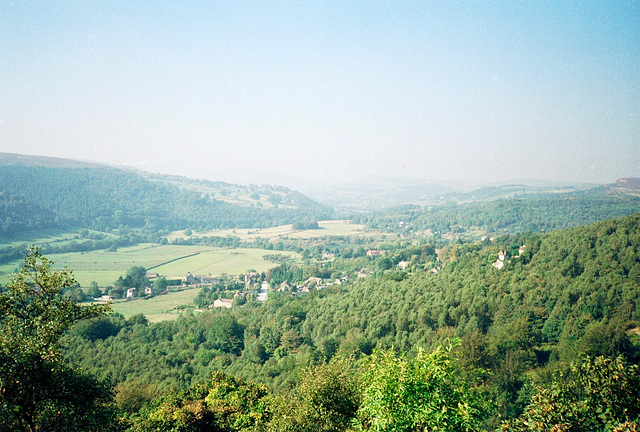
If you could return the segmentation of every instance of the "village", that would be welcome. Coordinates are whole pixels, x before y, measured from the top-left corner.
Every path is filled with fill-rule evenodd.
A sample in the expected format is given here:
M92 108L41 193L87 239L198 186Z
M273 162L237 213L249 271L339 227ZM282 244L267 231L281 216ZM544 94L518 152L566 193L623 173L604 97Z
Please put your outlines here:
M244 304L250 296L256 301L263 302L267 300L270 292L289 293L293 296L305 295L313 291L320 291L329 287L344 285L359 279L363 279L373 275L376 270L362 267L333 278L324 278L316 276L310 276L303 280L294 280L290 278L286 280L274 282L268 273L250 270L243 274L231 275L209 275L193 274L189 272L181 277L164 275L157 272L147 271L143 282L139 287L127 287L119 297L110 294L106 294L93 298L93 302L124 302L150 298L160 295L187 290L200 289L199 299L207 298L197 302L199 308L210 308L230 308ZM409 261L403 259L394 264L388 258L384 258L385 251L378 249L370 249L363 252L373 267L379 266L378 262L384 259L390 263L382 265L387 270L394 268L399 271L406 271L410 265ZM323 252L321 260L325 262L330 262L336 260L336 254L329 252ZM440 270L440 265L427 271L433 275Z

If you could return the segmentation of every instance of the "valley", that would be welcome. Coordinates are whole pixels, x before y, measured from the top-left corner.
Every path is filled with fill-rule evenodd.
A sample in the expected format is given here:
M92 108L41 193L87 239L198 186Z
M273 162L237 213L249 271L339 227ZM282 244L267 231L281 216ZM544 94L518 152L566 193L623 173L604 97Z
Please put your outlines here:
M358 395L353 413L336 415L336 421L370 421L360 409L388 370L400 371L407 365L428 369L431 361L448 363L446 387L463 398L475 414L465 420L481 431L516 425L536 402L535 389L565 385L555 372L569 370L584 358L626 362L617 367L634 383L640 352L638 297L640 290L640 202L631 179L610 185L553 187L508 185L450 194L433 201L346 212L334 210L291 191L264 186L246 187L92 167L42 160L17 165L15 156L3 172L0 251L0 282L3 290L12 289L22 259L34 246L53 263L41 266L56 275L72 269L74 280L61 295L83 308L110 308L110 312L78 323L61 336L60 351L66 360L92 376L109 375L118 401L109 408L132 429L194 403L213 409L202 398L221 404L233 404L217 394L218 384L241 392L258 385L269 398L269 413L257 423L267 430L287 430L288 420L316 425L326 420L304 414L310 403L326 403L328 396L298 399L312 386L333 386L329 393ZM56 193L88 178L96 180L91 188L75 190L62 200ZM46 171L48 185L40 189L24 183L25 178L43 182ZM236 409L255 417L257 406ZM281 417L278 410L293 410L295 417ZM40 208L42 217L24 220ZM323 376L334 377L324 383L315 381Z
M91 2L87 1L0 1L0 417L0 432L640 432L640 0L559 2L511 1L337 1Z

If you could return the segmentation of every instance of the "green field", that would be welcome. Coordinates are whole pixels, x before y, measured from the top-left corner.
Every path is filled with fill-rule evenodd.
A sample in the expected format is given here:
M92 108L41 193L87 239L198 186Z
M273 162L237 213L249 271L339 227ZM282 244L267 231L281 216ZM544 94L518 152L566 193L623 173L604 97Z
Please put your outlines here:
M193 288L152 297L147 299L141 298L125 301L115 301L112 306L113 311L122 314L127 318L140 313L144 314L150 322L158 322L176 319L183 311L176 309L180 306L187 305L194 306L193 300L197 295L201 288ZM193 311L193 308L188 309Z
M73 231L68 231L51 229L49 230L37 230L17 236L8 238L2 237L0 240L0 246L28 246L32 244L43 244L48 243L53 244L57 244L61 242L69 241L79 236Z
M90 235L98 234L105 237L116 238L114 234L92 230L72 230L48 229L36 230L27 233L22 233L19 235L11 237L0 237L0 246L3 247L9 246L13 247L18 246L28 247L32 245L41 246L47 244L53 246L63 246L72 242L79 242L87 240L91 240ZM87 237L80 234L84 231L86 231Z
M240 274L252 269L262 272L278 265L262 258L265 254L272 254L273 251L261 249L226 249L207 246L183 246L147 244L141 244L133 247L121 248L116 252L98 251L47 255L55 263L54 268L59 269L65 266L72 270L79 283L84 287L88 287L91 281L96 281L101 288L111 285L130 268L134 266L142 266L169 278L185 276L189 272L196 275ZM19 265L19 261L0 266L5 280ZM290 256L296 261L300 256L294 252L278 252Z
M257 238L266 238L272 240L276 240L280 238L305 239L318 238L326 236L338 236L371 235L373 234L365 231L365 225L351 223L347 220L318 221L320 229L314 230L294 230L291 225L285 225L276 227L259 229L260 228L215 230L203 232L193 232L192 237L216 236L223 237L231 236L238 237L244 241L251 241ZM170 241L180 238L188 238L184 235L184 231L174 231L168 237Z

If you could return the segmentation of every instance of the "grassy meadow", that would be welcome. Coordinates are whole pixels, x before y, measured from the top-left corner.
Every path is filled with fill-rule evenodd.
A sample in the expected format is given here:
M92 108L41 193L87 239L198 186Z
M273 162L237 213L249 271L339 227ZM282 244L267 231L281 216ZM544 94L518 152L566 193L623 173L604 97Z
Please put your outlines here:
M199 292L201 288L193 288L180 291L172 292L148 298L137 298L132 300L122 301L115 301L112 306L113 311L121 314L127 318L140 313L144 314L150 322L158 322L176 319L184 310L183 305L194 306L193 301ZM193 310L191 307L187 310Z
M157 272L163 275L169 275L182 276L186 274L185 269L194 274L211 275L218 275L223 273L232 274L239 274L251 270L262 272L276 266L278 264L263 259L263 255L275 253L271 250L244 248L233 249L213 248L208 248L195 255L188 256L153 268L153 272ZM295 260L301 258L296 252L278 251L280 254L289 256Z
M108 233L91 230L69 230L47 229L45 230L35 230L31 232L9 237L0 237L0 247L20 247L27 248L32 245L41 246L45 245L58 246L65 246L70 243L91 240L90 236L94 234L111 238L115 238L115 235ZM86 231L86 237L80 233Z
M238 237L243 241L251 241L257 238L265 238L273 241L280 238L301 239L305 239L318 238L326 236L337 236L374 235L374 233L365 232L365 225L351 223L347 220L330 220L318 222L320 229L314 230L294 230L291 225L286 225L269 228L262 228L214 230L203 232L194 232L191 237L217 236L221 237L225 237L229 236ZM173 232L167 237L170 241L180 238L188 238L182 230Z
M265 271L278 265L262 258L265 254L272 254L273 251L261 249L228 249L197 245L191 246L141 244L136 246L121 248L116 252L109 252L105 250L48 255L48 258L55 262L54 269L60 269L65 266L72 270L81 286L86 287L95 280L101 288L112 285L119 276L124 276L130 267L140 266L169 278L185 276L189 272L198 275L240 274L248 270ZM5 279L19 267L20 263L17 261L0 266L0 270ZM295 260L300 258L297 253L284 251L279 253L290 256Z
M54 269L61 269L65 266L72 270L76 279L82 287L88 287L93 280L103 288L111 285L131 267L140 266L169 278L181 277L190 272L195 275L241 274L249 270L261 272L268 270L278 264L263 259L265 255L276 253L289 256L295 261L300 261L300 255L294 252L246 248L230 249L199 245L186 246L176 245L140 244L135 246L120 248L114 252L104 250L46 255L54 264ZM193 236L238 236L244 241L251 241L257 238L266 238L274 242L281 238L300 239L309 239L333 236L376 235L364 231L364 225L353 224L345 220L333 220L331 221L319 221L319 230L294 230L291 225L262 229L252 229L218 230L194 233ZM142 312L152 322L175 319L184 311L180 306L193 305L193 300L200 289L194 288L169 293L148 299L140 298L128 301L116 301L113 305L113 310L128 317ZM33 234L32 238L13 240L38 245L68 242L82 238L75 232L52 231ZM21 262L16 261L0 265L0 283L6 283L10 276L19 269ZM169 236L170 240L185 238L184 231L176 231Z

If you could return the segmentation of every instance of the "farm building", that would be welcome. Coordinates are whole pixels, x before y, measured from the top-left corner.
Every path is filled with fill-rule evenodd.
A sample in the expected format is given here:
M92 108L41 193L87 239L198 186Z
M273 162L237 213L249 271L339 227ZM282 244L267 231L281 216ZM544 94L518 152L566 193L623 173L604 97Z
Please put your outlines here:
M215 301L214 299L213 307L220 307L231 308L232 306L233 301L229 299L216 299Z

